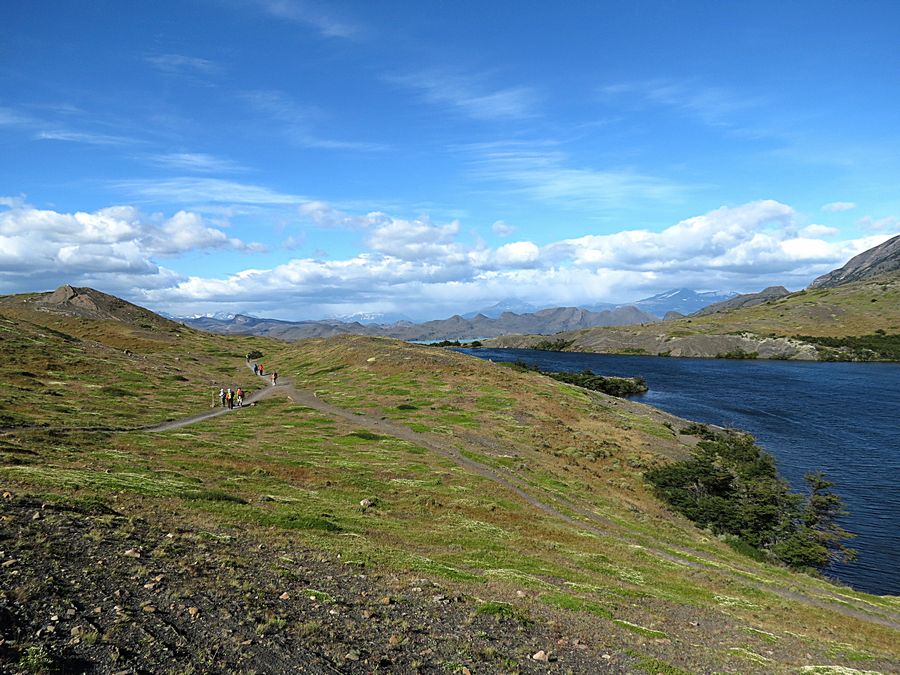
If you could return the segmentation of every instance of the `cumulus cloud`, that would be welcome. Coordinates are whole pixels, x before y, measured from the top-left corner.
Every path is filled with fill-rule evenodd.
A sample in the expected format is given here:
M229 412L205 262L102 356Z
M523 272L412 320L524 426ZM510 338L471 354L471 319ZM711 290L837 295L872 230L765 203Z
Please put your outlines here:
M321 226L353 229L363 235L364 249L343 259L296 258L269 268L248 268L216 278L181 277L156 262L189 251L214 248L251 249L193 211L180 211L171 216L145 215L132 206L117 206L93 212L64 213L30 207L17 198L0 198L0 214L0 285L7 291L47 288L49 280L97 286L153 307L177 314L223 310L248 312L285 319L313 318L371 310L401 312L419 319L446 316L513 296L539 304L578 305L601 301L627 301L675 287L751 291L776 283L796 288L889 237L885 233L849 240L824 239L838 234L826 225L802 225L803 217L788 205L770 200L725 207L685 219L659 231L634 229L545 243L521 240L490 248L478 240L466 241L458 221L436 222L427 217L401 218L380 212L357 215L342 212L323 202L305 201L298 207L307 219Z
M125 288L124 282L152 285L173 283L175 276L156 262L155 258L175 256L194 250L226 248L244 251L260 251L260 245L245 243L208 224L201 215L181 210L168 218L158 215L144 215L132 206L115 206L92 212L65 213L32 207L19 198L4 198L0 203L7 209L0 211L0 283L7 291L34 290L36 286L45 287L48 279L82 284L87 280L105 279L106 287Z
M851 210L857 206L855 202L839 201L828 203L822 206L822 210L826 212L841 212Z
M380 212L371 212L362 216L347 214L322 201L308 201L298 207L299 214L319 226L333 228L364 229L390 222L391 218Z
M540 250L538 246L532 242L528 241L520 241L503 245L497 249L494 258L501 266L508 267L521 267L526 268L538 263L540 256Z

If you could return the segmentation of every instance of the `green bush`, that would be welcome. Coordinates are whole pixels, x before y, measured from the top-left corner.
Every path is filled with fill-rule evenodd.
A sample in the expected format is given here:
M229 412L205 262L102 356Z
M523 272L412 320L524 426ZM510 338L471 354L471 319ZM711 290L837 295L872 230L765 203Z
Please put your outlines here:
M751 435L733 431L713 432L706 428L692 458L653 469L644 475L658 496L691 520L717 534L735 536L742 544L729 542L735 549L756 557L749 549L776 559L794 568L822 568L835 559L853 559L855 552L845 547L843 541L853 536L837 525L837 519L844 514L840 497L830 492L832 485L821 473L807 474L808 496L791 492L786 482L779 477L774 459L755 444Z

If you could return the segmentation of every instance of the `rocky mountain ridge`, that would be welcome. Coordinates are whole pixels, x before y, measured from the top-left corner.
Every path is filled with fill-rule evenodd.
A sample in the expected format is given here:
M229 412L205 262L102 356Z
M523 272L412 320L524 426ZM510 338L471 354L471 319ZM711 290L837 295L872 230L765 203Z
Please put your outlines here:
M867 279L885 273L900 269L900 234L883 243L852 258L843 266L817 278L810 284L809 289L822 288L831 288L844 284Z

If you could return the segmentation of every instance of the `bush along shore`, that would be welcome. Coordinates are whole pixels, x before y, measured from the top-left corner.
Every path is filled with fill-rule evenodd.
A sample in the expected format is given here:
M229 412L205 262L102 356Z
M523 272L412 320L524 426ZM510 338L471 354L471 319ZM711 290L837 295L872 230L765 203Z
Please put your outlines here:
M521 371L534 371L559 381L618 397L624 397L646 393L648 389L646 382L642 377L620 377L599 375L588 369L582 371L578 373L568 372L545 371L536 366L529 365L522 361L517 361L507 365Z
M773 457L760 448L749 434L730 430L714 430L702 424L691 424L680 433L702 437L691 459L658 467L644 474L658 496L692 521L722 537L736 550L759 560L776 561L795 569L810 571L821 570L834 560L850 561L856 553L843 543L854 536L839 526L837 520L845 513L840 497L830 491L833 485L820 471L805 475L808 491L806 495L791 492L787 483L779 477Z

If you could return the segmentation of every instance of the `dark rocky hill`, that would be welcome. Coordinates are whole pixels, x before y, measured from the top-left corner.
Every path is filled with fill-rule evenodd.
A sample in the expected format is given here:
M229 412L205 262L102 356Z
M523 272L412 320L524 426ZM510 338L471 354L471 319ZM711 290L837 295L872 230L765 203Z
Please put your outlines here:
M817 278L810 284L809 288L829 288L857 281L861 281L885 273L900 269L900 234L885 242L854 257L842 267Z
M10 304L17 309L28 309L62 316L98 320L111 320L139 326L169 329L177 326L177 323L164 318L144 308L119 298L88 287L74 287L70 285L63 285L52 292L14 296L3 296L0 300L0 306Z

